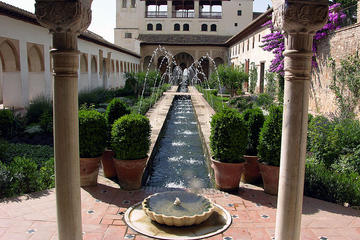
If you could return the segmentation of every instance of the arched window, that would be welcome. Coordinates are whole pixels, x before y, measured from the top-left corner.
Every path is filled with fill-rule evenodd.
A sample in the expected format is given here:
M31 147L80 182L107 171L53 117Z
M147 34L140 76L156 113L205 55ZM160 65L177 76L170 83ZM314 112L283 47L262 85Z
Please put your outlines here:
M122 0L122 8L127 8L127 0Z
M130 6L131 8L135 8L136 6L136 0L131 0L131 5Z
M189 31L189 24L184 24L183 27L183 31Z
M206 24L202 24L201 27L201 31L207 31L208 29L208 25Z
M216 24L212 24L211 27L211 31L215 31L216 32L217 31L217 27Z
M174 23L174 31L180 31L180 24L176 23L175 25Z
M162 30L162 26L159 22L157 25L156 23L156 29L157 31L161 31Z
M153 29L153 24L149 23L148 25L147 23L147 29L148 31L152 31Z

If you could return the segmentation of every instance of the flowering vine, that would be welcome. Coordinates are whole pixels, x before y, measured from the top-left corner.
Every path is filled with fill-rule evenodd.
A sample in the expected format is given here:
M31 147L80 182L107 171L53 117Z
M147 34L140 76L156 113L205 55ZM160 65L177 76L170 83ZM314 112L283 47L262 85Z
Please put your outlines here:
M269 71L281 74L283 77L284 73L284 57L283 53L285 49L284 36L279 30L275 30L271 19L265 23L261 26L265 26L270 27L271 33L263 36L262 41L263 45L261 46L263 50L271 52L274 54L274 58L271 62L269 69ZM329 6L329 19L327 24L323 28L316 32L313 42L313 45L312 52L313 50L312 65L316 69L318 66L316 59L317 45L317 41L326 38L329 33L340 28L340 22L347 16L341 11L340 4L341 3L337 3Z

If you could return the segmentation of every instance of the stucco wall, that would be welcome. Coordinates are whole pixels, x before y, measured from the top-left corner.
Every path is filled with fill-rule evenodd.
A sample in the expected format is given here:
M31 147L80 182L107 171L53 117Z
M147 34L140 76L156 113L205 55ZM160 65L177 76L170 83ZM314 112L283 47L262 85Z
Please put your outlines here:
M0 56L3 61L2 66L10 66L9 69L1 69L0 74L0 82L3 105L8 107L24 108L32 99L41 94L52 96L52 88L53 82L51 72L50 56L49 51L51 49L52 37L48 30L43 27L2 15L0 17L1 26L0 35ZM114 68L114 73L109 65L111 61L118 62L131 63L134 65L139 65L140 59L132 55L98 44L82 39L78 39L78 45L79 51L86 55L86 60L87 67L84 72L79 72L79 90L88 90L97 87L101 87L106 84L106 88L113 88L125 85L124 70L120 73L120 68ZM96 63L95 72L91 72L91 57L96 56ZM103 59L106 63L106 67L100 66L99 59ZM108 81L103 81L105 76ZM32 47L36 45L36 51Z
M347 58L350 55L360 50L360 23L340 29L332 34L327 38L320 41L318 45L318 50L317 57L319 65L319 68L313 70L311 85L311 94L309 102L309 107L310 111L328 115L334 113L337 109L335 97L330 87L332 76L332 69L328 66L330 57L335 60L338 66L340 66L340 61Z

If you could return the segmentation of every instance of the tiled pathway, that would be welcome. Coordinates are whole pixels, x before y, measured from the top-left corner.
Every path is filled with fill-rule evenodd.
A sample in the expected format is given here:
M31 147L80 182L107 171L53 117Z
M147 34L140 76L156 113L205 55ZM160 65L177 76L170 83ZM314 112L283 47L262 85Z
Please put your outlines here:
M97 187L90 187L82 189L82 211L84 240L91 240L150 239L136 233L126 226L123 220L123 215L128 207L142 200L151 193L167 190L165 189L147 188L137 191L128 192L120 190L116 184L99 176L99 183ZM229 229L222 234L209 238L216 240L229 240L233 239L244 240L270 240L274 233L276 209L276 197L265 194L261 188L244 184L237 194L229 194L210 189L205 190L204 194L209 197L229 211L233 218L233 222ZM0 240L44 240L57 239L55 196L54 189L26 197L21 197L0 203ZM315 240L319 239L340 240L360 240L360 211L314 199L305 197L304 204L302 227L302 240Z

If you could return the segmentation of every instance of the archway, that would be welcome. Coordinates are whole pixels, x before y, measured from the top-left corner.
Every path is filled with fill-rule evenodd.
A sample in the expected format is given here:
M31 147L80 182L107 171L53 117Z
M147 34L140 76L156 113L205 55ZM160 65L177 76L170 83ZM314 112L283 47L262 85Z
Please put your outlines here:
M217 57L213 59L215 60L214 61L216 66L217 67L222 64L224 64L224 60L222 58L218 57Z
M97 60L95 56L92 56L91 61L91 87L92 89L98 87L98 81L97 64Z
M4 65L1 54L0 57L0 104L3 104L3 63Z
M161 56L158 58L158 62L157 69L160 71L161 75L165 73L167 69L168 65L168 60L165 56Z
M108 86L108 77L107 66L106 59L104 59L102 63L103 68L101 69L103 69L102 74L102 86L105 90Z
M28 46L28 70L29 68L28 81L29 86L28 89L29 99L30 101L37 97L37 96L45 94L45 85L46 85L44 73L44 61L43 54L39 46L34 44L32 46Z
M86 90L88 87L88 63L86 54L81 54L80 57L80 69L79 86L79 91L84 90Z
M13 42L9 40L5 40L0 43L0 52L2 73L1 76L2 81L1 85L2 93L2 102L5 107L23 107L23 100L21 96L23 96L22 91L22 85L21 80L20 69L19 54Z
M198 69L200 73L201 74L198 74L199 79L202 81L207 80L209 77L209 62L208 58L200 58L199 61L200 64L198 65Z
M180 66L182 70L183 70L189 67L194 62L194 58L189 54L185 52L181 52L181 53L176 54L174 58L178 66Z

